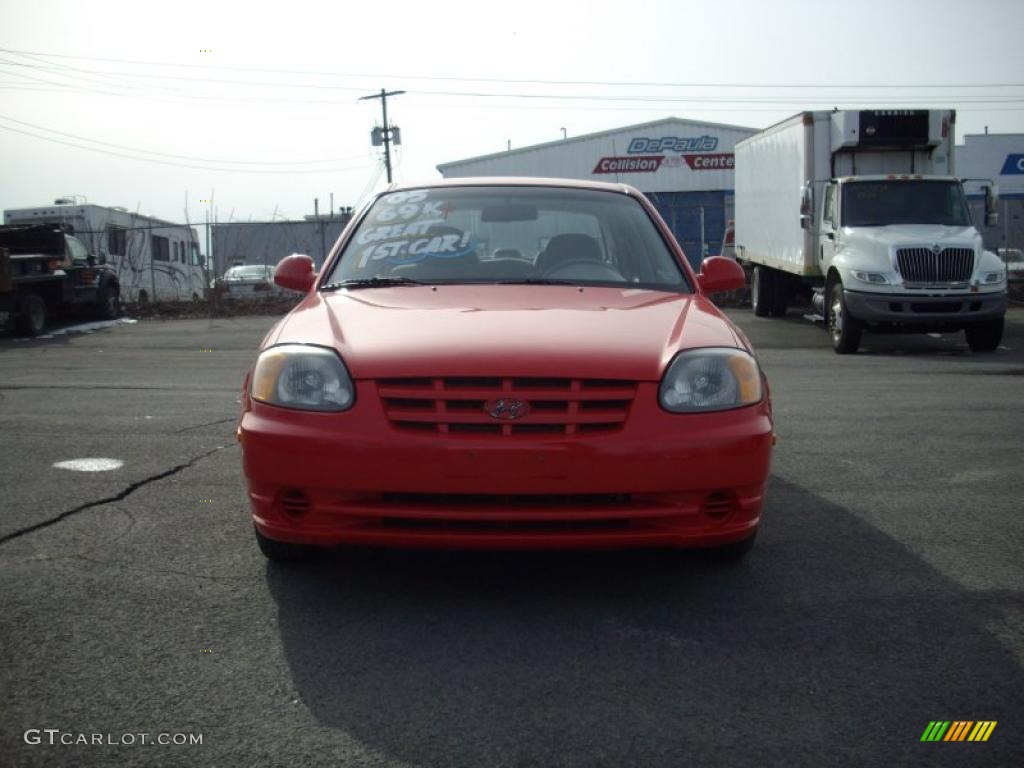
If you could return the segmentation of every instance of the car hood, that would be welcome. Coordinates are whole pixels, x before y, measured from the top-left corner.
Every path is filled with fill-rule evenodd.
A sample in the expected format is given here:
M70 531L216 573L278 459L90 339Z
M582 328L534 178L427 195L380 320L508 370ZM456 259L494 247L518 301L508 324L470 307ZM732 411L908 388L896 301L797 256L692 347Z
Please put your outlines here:
M565 286L446 286L441 285L369 289L311 294L268 335L263 344L300 343L335 347L354 378L445 376L529 376L658 380L672 357L681 349L712 346L749 347L732 325L705 297L648 290Z

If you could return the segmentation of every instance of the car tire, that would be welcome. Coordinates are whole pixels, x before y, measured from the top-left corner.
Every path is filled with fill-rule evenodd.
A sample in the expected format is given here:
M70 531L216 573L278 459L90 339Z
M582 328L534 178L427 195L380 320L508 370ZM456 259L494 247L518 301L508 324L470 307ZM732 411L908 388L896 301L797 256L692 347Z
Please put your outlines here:
M260 550L265 557L272 562L285 563L299 562L310 559L314 552L314 548L309 546L284 542L269 538L260 533L258 529L254 529L257 542Z
M98 318L108 320L120 317L121 309L118 289L109 286L103 288L98 292L96 308L96 314Z
M965 334L968 345L973 352L991 352L996 350L1001 342L1004 326L1004 318L1000 317L995 319L974 323L965 327Z
M826 301L827 321L827 329L830 335L834 351L839 354L851 354L856 353L860 345L863 327L861 322L851 316L847 310L841 281L835 280L829 284Z
M754 266L751 278L751 302L755 315L759 317L767 317L772 314L774 290L774 274L771 269L761 266Z
M710 550L709 553L715 560L727 562L732 562L741 560L751 552L754 546L757 536L757 530L745 539L727 545L716 547Z
M32 336L40 335L45 330L47 321L47 310L46 305L42 298L34 294L29 294L21 298L18 310L15 326L17 332L23 335Z

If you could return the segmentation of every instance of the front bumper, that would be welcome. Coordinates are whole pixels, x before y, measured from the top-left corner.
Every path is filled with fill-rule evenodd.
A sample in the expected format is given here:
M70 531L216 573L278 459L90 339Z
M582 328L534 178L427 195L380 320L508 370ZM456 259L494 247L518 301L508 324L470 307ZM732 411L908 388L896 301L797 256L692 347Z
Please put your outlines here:
M1007 306L1006 293L973 293L952 295L888 294L861 292L844 289L844 297L847 310L851 316L868 323L891 323L913 327L942 328L961 328L970 323L993 319L1004 316Z
M414 547L501 548L602 548L666 546L697 547L726 544L748 538L759 524L773 438L768 400L756 406L711 414L668 415L657 403L657 384L641 383L624 426L613 433L564 437L496 437L417 435L397 430L387 419L372 385L357 382L357 403L345 414L304 413L251 402L242 416L239 431L253 519L260 533L275 540L324 546L345 544Z

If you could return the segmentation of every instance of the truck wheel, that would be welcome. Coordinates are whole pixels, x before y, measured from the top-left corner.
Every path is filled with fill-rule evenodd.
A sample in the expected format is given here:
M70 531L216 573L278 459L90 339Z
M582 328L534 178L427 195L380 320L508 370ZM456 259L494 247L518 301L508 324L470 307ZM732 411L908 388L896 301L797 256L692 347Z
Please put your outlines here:
M21 299L16 322L16 330L23 335L35 336L40 334L44 331L46 324L46 305L42 298L34 294L28 294Z
M859 347L863 328L861 322L849 315L844 300L842 283L837 280L829 285L827 304L827 323L834 350L839 354L850 354L855 353Z
M755 266L751 278L751 301L755 315L759 317L769 317L772 313L774 289L774 274L771 269L761 266Z
M786 315L791 294L791 280L788 274L781 272L775 272L772 277L771 294L771 316L776 317L782 317Z
M971 350L975 352L991 352L997 349L1001 341L1004 325L1004 317L966 325L965 332L967 342Z
M116 288L106 287L99 291L97 299L96 310L96 315L102 319L116 319L120 314L120 309L119 293Z
M309 559L314 554L314 548L307 546L280 541L268 538L261 534L258 529L254 529L257 542L262 554L269 560L275 562L297 562Z

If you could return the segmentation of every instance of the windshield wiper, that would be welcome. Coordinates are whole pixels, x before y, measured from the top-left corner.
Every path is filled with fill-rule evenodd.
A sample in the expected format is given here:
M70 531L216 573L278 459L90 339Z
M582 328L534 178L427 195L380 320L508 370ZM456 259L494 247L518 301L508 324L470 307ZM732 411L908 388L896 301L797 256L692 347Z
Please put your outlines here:
M495 283L505 285L581 285L580 280L542 278L521 278L517 279L512 279L496 280Z
M385 277L377 277L345 280L327 283L320 288L321 291L332 291L344 288L362 288L385 287L412 285L426 285L426 283L406 277L391 276Z

